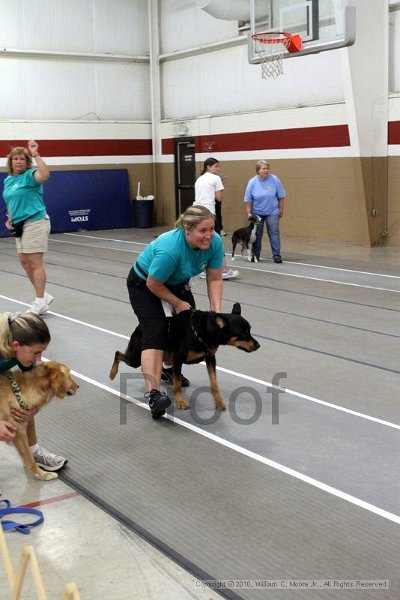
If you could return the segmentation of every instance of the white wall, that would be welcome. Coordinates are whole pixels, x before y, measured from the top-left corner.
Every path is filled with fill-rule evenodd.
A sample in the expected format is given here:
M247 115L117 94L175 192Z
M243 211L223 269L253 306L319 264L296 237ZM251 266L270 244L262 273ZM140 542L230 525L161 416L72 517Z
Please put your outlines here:
M149 105L148 101L149 87L148 66L144 64L131 64L69 60L0 58L1 85L0 104L1 119L14 120L22 119L27 120L149 120Z
M64 122L58 132L59 138L70 139L68 123L96 122L96 137L104 121L104 138L121 135L121 128L115 124L150 122L150 104L149 69L147 62L133 62L132 57L148 57L148 0L18 0L0 0L0 118L3 123L34 122L40 126L41 137L45 139L46 122ZM333 51L283 61L285 75L275 80L261 80L260 66L247 64L247 43L233 47L172 60L161 60L162 122L193 119L206 115L224 115L225 132L235 131L242 121L237 117L254 113L253 130L262 129L274 118L268 111L287 110L286 117L294 128L298 117L301 124L301 107L319 106L317 125L331 122L330 106L344 103L344 89L341 54L348 50ZM160 38L162 55L212 43L226 42L237 37L237 22L217 19L198 8L193 0L160 0ZM392 53L389 67L392 82L391 91L400 91L400 10L390 12ZM126 55L126 59L110 62L103 60L105 54ZM88 54L85 61L73 56L62 56L62 52ZM216 119L205 121L209 129L220 123ZM142 137L142 129L137 134L129 127L131 137Z
M148 63L134 63L130 57L148 55L147 0L42 0L38 2L30 0L10 1L0 0L0 48L7 51L0 55L0 73L2 92L0 96L0 114L2 119L53 120L63 119L114 120L149 120L149 75ZM126 59L110 62L103 59L105 54L125 55ZM73 55L68 53L81 53L80 59ZM86 60L82 60L82 54L89 54ZM60 53L49 57L48 53Z
M397 10L390 13L389 20L389 56L390 58L389 63L389 90L392 92L400 92L400 10Z
M244 111L266 110L317 104L327 104L343 101L344 97L340 57L337 51L326 52L316 55L286 59L283 64L285 74L276 79L261 80L261 66L248 64L247 43L243 45L168 61L162 63L163 119L188 118L195 115L240 113ZM180 0L166 0L162 2L161 27L162 53L186 49L212 42L220 42L238 36L237 22L217 19L207 14L193 3Z
M164 54L215 42L231 39L236 37L238 33L238 28L237 21L229 21L216 19L205 12L196 6L193 0L162 0L160 3L161 7L160 14L161 27L160 36L161 53Z
M164 63L162 70L163 119L177 119L206 114L236 114L244 111L265 110L320 104L328 104L343 101L343 89L341 63L338 51L284 60L284 74L276 79L262 80L260 66L247 64L247 47L241 46L172 61Z
M81 52L129 54L148 54L147 0L39 0L20 0L16 2L8 0L0 0L0 48L19 48L39 50Z

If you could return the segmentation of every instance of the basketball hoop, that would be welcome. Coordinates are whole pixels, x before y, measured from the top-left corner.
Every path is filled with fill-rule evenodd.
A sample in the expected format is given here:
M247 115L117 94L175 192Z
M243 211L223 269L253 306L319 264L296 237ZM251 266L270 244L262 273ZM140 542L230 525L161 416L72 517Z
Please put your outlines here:
M286 54L298 52L302 46L301 36L297 34L293 35L286 32L273 31L271 32L258 32L252 35L255 45L256 56L261 60L262 78L266 79L271 77L276 78L283 73L283 58Z

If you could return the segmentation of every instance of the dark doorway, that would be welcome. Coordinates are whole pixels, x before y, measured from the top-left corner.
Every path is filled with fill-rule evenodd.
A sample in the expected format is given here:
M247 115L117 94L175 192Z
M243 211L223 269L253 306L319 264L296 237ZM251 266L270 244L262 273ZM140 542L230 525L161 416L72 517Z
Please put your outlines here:
M175 138L174 143L175 173L176 205L176 218L194 202L194 186L196 177L195 158L195 147L194 138Z

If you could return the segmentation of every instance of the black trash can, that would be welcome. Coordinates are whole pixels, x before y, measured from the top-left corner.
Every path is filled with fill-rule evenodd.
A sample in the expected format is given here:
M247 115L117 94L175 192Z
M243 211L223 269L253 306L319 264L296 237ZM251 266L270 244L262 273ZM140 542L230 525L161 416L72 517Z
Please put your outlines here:
M147 228L153 226L153 215L154 201L153 199L149 200L145 199L141 200L134 199L132 202L132 223L133 227L138 228Z

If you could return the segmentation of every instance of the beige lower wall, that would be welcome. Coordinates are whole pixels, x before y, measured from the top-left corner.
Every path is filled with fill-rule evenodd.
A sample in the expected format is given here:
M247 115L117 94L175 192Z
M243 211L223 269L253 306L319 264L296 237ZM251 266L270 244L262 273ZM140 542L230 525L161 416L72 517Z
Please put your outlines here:
M391 157L388 161L388 195L389 201L388 203L387 238L389 246L396 246L400 247L400 157Z
M281 232L284 236L347 242L367 246L383 244L400 247L400 157L371 158L330 158L316 159L270 160L271 171L279 176L287 192L287 198L284 216L281 222ZM175 206L175 183L173 163L159 163L154 170L152 164L115 164L101 166L101 168L126 168L129 174L131 197L136 198L138 181L141 182L141 195L155 194L154 224L172 226L176 220ZM243 201L243 195L247 182L255 173L255 161L222 161L220 170L226 177L223 213L224 229L229 232L246 224L246 214ZM89 165L84 167L68 166L53 167L52 170L97 169L99 165ZM197 163L197 174L200 175L201 163ZM373 208L378 212L375 217L370 214Z
M400 158L322 158L316 159L270 160L271 171L279 176L287 192L287 198L284 217L281 223L281 233L286 236L346 242L368 246L386 244L400 246ZM226 177L224 199L222 208L224 229L229 232L246 224L246 214L242 198L247 182L255 173L255 161L221 161L221 171ZM163 164L157 166L158 196L156 215L157 224L173 225L175 218L174 164ZM201 164L197 164L197 173L200 174ZM372 208L376 209L376 216L372 215Z

